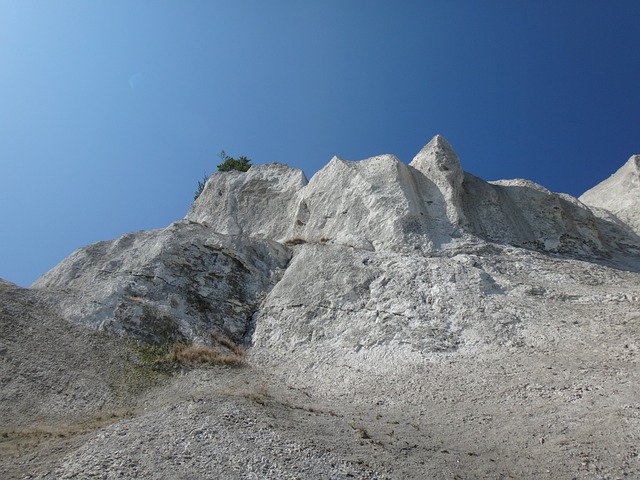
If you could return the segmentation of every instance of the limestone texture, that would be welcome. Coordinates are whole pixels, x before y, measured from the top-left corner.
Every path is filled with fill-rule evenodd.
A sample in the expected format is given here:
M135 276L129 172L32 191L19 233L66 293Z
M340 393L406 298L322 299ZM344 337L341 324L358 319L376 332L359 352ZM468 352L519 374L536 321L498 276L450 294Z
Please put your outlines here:
M276 284L290 258L289 249L274 242L235 235L220 235L198 223L180 221L162 230L134 232L112 241L102 242L80 249L35 282L33 289L59 292L58 309L65 318L72 322L154 343L185 341L210 343L212 334L225 335L241 342L264 294Z
M601 183L586 192L580 197L580 201L590 206L601 208L613 214L622 222L633 230L636 234L640 235L640 194L640 155L634 155L613 175Z
M308 181L302 171L279 164L255 165L247 172L215 173L184 218L161 230L137 232L79 249L26 290L4 282L0 286L2 333L0 477L5 478L274 478L632 478L640 476L640 367L640 156L633 156L618 172L577 199L523 179L487 182L463 170L458 155L444 137L435 136L407 166L391 154L354 162L335 157ZM165 354L177 344L206 347L242 356L245 367L168 365Z

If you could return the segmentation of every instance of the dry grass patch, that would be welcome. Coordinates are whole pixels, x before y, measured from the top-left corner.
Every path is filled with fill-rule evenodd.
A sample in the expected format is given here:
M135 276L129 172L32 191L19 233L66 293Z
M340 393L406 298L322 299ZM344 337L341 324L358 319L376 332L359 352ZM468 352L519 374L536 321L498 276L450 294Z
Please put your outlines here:
M192 344L182 342L176 343L165 343L157 345L142 343L137 344L135 349L142 361L150 368L149 372L156 373L171 374L180 369L211 365L219 365L233 367L243 367L248 365L246 358L246 350L244 346L237 344L223 334L211 333L212 345Z
M244 358L246 352L246 348L242 345L237 344L235 343L227 337L216 333L212 333L211 336L213 340L223 347L229 350L230 353L238 356Z
M307 242L306 240L300 237L296 237L292 238L285 240L284 244L287 245L297 245L306 244Z
M261 405L265 405L268 400L272 398L271 395L265 387L261 387L260 389L256 390L242 390L237 393L243 397L253 401Z
M201 345L188 345L178 344L173 347L170 352L166 355L165 360L169 362L190 365L222 365L234 367L241 367L247 365L244 355L244 351L238 352L224 353L207 346Z
M115 411L83 421L62 426L50 426L46 425L22 428L6 429L0 426L0 465L3 458L11 458L37 449L63 439L89 433L117 422L134 416L134 411L130 409Z

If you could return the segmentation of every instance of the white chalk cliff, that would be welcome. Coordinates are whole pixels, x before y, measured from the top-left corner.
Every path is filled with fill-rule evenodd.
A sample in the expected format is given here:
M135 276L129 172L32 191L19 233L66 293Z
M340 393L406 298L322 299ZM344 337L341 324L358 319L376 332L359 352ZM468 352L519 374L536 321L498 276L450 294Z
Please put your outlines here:
M185 340L208 343L212 332L224 333L239 342L250 343L265 362L290 360L313 351L319 357L416 361L439 352L447 352L499 342L517 343L526 330L535 326L526 319L540 314L539 296L525 293L545 291L548 299L570 295L568 278L558 282L558 273L543 274L553 265L571 265L588 277L607 266L636 272L640 267L638 157L633 157L618 173L577 200L525 180L486 182L462 170L458 156L444 138L436 135L407 166L391 154L350 162L335 157L308 182L302 171L279 164L256 165L247 172L214 173L184 219L160 231L132 233L121 238L80 249L33 284L35 288L60 290L66 294L59 307L68 320L155 342ZM588 295L580 301L601 305L604 299ZM570 318L572 305L565 305Z
M605 210L605 219L608 211L613 213L619 220L632 229L636 234L640 235L640 155L634 155L615 173L609 178L586 192L578 199L589 206Z
M39 435L44 420L96 418L92 432L67 445L64 459L51 447L0 463L0 477L9 478L85 478L106 473L121 478L449 478L638 478L640 474L640 404L638 400L640 331L640 157L634 156L618 172L577 199L522 179L487 182L462 170L459 158L443 137L435 136L407 166L390 154L352 162L335 157L308 181L302 171L280 164L256 165L246 172L215 173L185 217L161 230L137 232L79 249L25 290L0 281L0 424L0 433L11 442ZM152 344L197 343L221 350L230 340L247 346L248 369L182 370L155 390L136 393L158 379L144 375L146 362L128 338ZM138 404L135 415L116 413L112 425L102 428L107 408Z

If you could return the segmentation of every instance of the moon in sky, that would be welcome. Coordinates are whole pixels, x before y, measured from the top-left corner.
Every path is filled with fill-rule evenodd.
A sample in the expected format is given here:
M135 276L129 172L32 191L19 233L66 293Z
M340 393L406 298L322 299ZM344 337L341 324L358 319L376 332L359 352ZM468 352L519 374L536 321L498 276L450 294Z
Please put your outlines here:
M136 73L130 76L129 82L131 90L135 90L140 88L143 82L144 75L139 73Z

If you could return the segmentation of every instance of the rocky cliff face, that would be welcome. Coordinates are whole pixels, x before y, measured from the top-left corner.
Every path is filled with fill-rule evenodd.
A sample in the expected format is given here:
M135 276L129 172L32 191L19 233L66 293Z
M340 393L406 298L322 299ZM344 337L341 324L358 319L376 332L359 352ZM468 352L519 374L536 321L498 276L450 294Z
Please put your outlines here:
M160 231L135 233L80 249L34 284L37 289L55 289L65 294L59 308L70 321L155 342L176 341L209 342L213 332L289 357L294 349L317 344L320 351L340 350L340 355L374 356L413 359L495 341L518 342L526 327L530 308L522 291L550 290L549 279L531 274L548 260L586 261L580 269L590 272L600 264L637 270L640 246L637 230L638 214L638 157L633 157L617 174L581 197L600 208L594 210L571 196L553 193L525 179L489 183L463 172L457 155L445 139L437 135L407 166L390 154L355 162L334 158L308 182L301 171L277 164L255 166L247 172L214 173L184 219ZM527 288L514 283L519 276Z
M640 218L638 214L640 210L640 155L634 155L615 173L609 178L586 192L580 197L580 201L592 207L605 210L601 215L606 218L609 214L607 212L613 213L625 226L633 230L635 234L640 235ZM595 211L599 213L600 209Z
M56 291L60 298L59 306L67 320L102 330L106 330L154 343L186 341L210 344L212 335L226 335L241 343L252 324L251 320L264 296L279 280L290 259L291 253L288 248L272 241L243 236L222 235L200 224L185 221L175 223L162 230L131 233L113 241L102 242L80 249L34 283L34 288Z
M105 474L130 478L300 478L400 478L632 478L640 476L640 406L638 399L640 336L640 208L638 155L614 175L576 200L525 180L487 182L463 171L453 148L438 135L407 166L390 154L355 162L334 158L308 182L301 171L279 164L253 166L248 172L214 173L184 219L160 230L134 233L79 249L26 290L0 282L0 378L0 461L0 477L73 478ZM144 390L158 378L139 374L143 360L127 339L150 343L245 344L251 368L184 371L153 391ZM70 429L74 443L13 458L4 445L49 435L38 422L81 421Z

